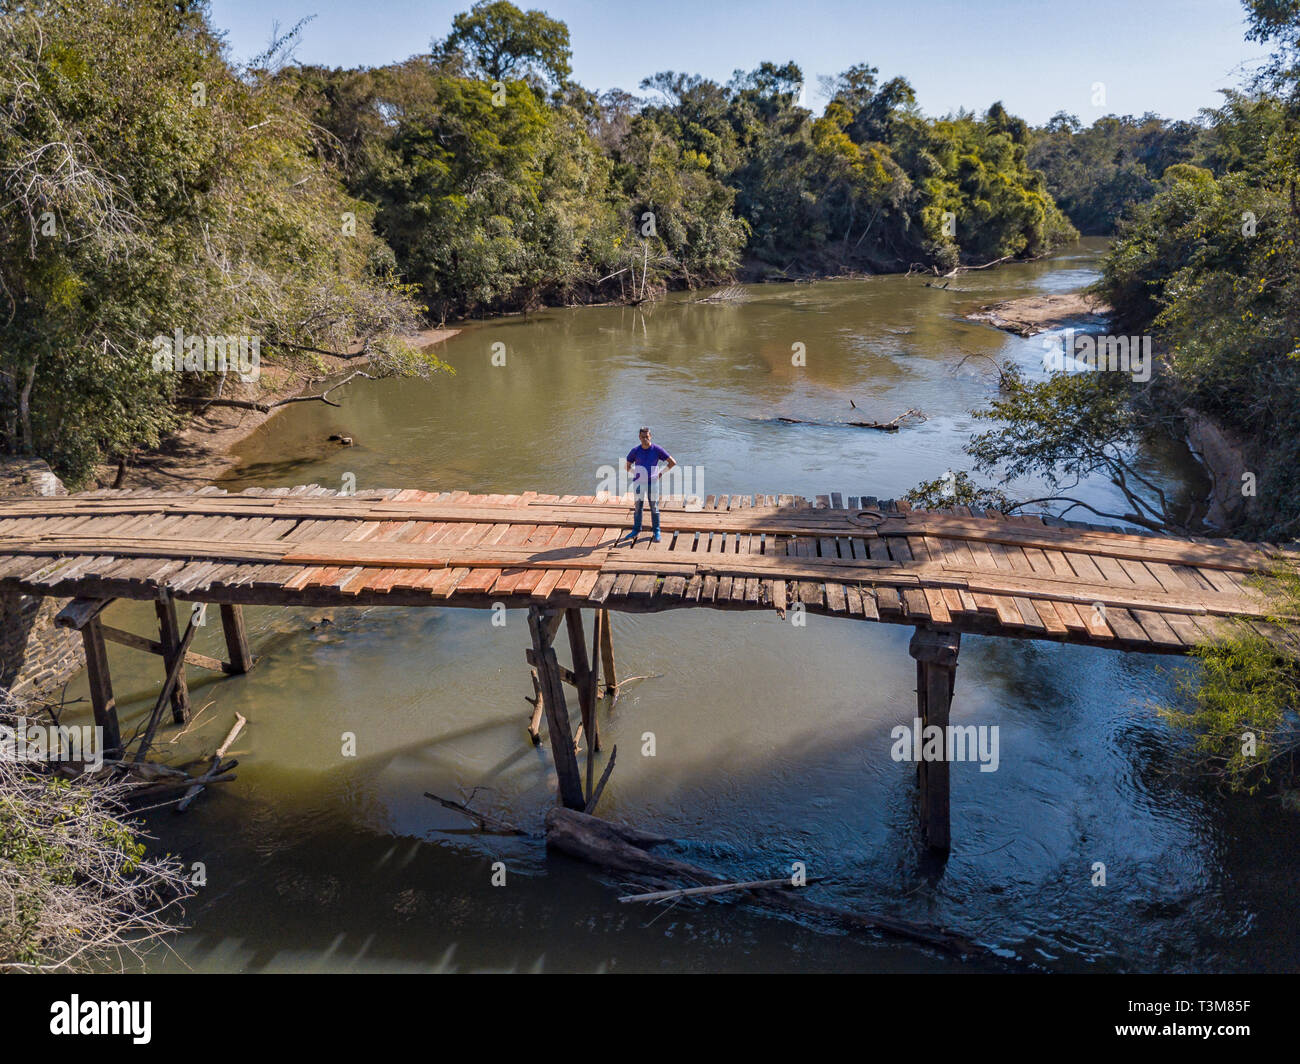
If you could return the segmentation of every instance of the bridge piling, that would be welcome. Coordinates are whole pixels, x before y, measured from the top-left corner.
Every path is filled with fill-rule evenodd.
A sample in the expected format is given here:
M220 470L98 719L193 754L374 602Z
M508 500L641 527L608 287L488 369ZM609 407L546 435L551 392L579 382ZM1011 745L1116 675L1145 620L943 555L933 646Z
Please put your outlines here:
M251 670L255 663L255 659L248 645L241 606L237 604L220 604L220 613L230 669L233 673L244 674Z
M95 722L102 730L102 745L105 755L118 756L122 749L120 731L108 662L107 650L99 617L95 616L81 626L86 663L88 683Z
M942 759L930 761L918 756L917 763L922 834L930 849L946 853L950 848L950 771L946 739L961 634L957 631L917 627L910 642L909 651L917 663L917 700L922 736L931 725L940 729L945 737Z
M598 618L601 668L604 678L604 696L611 700L611 709L616 700L618 692L618 683L614 655L612 626L608 609L599 609Z
M165 674L171 674L180 648L181 640L174 597L169 590L163 589L154 603L159 625L159 639ZM190 719L191 703L185 677L184 665L182 663L171 693L171 701L173 721L178 724L186 723Z
M533 646L534 666L537 670L540 694L547 722L552 755L558 778L558 794L561 805L582 811L586 803L564 694L562 673L552 644L565 615L564 611L535 606L529 606L528 617Z

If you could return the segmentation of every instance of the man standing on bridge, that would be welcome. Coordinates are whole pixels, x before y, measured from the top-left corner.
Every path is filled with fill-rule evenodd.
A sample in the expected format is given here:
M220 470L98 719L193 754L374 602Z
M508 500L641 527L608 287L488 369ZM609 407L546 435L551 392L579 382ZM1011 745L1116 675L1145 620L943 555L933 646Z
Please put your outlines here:
M642 528L643 508L644 502L649 498L652 522L652 542L660 542L659 487L659 478L676 465L675 459L663 448L653 444L650 429L642 426L639 431L640 444L629 452L626 458L626 471L633 474L633 488L635 503L633 527L628 537L634 544ZM662 470L657 469L661 463L666 463Z

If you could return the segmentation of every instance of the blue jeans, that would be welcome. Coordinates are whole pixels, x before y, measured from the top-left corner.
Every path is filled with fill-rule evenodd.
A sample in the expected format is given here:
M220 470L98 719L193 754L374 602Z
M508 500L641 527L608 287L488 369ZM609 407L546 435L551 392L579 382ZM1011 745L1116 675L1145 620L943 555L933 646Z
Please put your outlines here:
M652 481L647 488L646 484L638 483L634 484L634 492L635 498L633 527L630 535L635 538L642 530L643 512L644 504L648 495L650 506L652 525L652 533L657 536L660 532L660 525L658 481Z

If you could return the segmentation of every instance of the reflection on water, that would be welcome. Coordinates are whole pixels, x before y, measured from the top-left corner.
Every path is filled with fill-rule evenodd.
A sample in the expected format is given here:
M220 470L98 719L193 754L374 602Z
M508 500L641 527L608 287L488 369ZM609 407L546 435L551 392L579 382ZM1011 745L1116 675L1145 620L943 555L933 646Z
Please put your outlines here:
M890 728L912 719L914 674L906 628L815 618L799 629L773 615L684 611L613 617L622 670L640 676L602 723L602 738L620 753L601 811L682 840L680 855L741 879L778 875L804 860L820 901L940 923L1050 970L1296 968L1300 939L1288 898L1300 868L1293 825L1275 803L1224 800L1180 781L1169 769L1170 738L1146 705L1167 694L1182 663L1080 648L971 637L963 642L953 723L1000 725L1001 767L989 774L968 763L953 766L953 855L940 873L927 865L917 844L914 772L889 758ZM216 745L236 711L251 722L236 746L239 779L180 817L159 813L153 823L169 850L206 865L208 884L188 911L190 928L154 966L208 970L932 970L953 965L920 949L822 930L719 902L650 910L616 903L618 883L546 851L538 839L472 835L465 820L423 797L424 791L459 797L533 831L554 799L547 753L527 742L527 626L519 611L495 629L487 612L446 610L289 611L249 610L258 669L195 689L204 716L176 750ZM678 461L702 468L707 493L898 494L963 463L960 449L991 389L988 364L971 353L1038 366L1043 346L962 320L966 308L1018 295L1072 289L1091 278L1098 244L1089 241L1048 261L960 276L946 292L903 277L750 288L745 304L563 310L471 327L444 347L457 375L430 383L355 382L340 409L296 404L247 443L234 487L316 482L335 487L351 472L360 486L589 494L646 422ZM138 715L160 679L141 656L113 647L115 677ZM898 433L773 423L771 417L887 420L915 406L930 420ZM1183 454L1152 455L1146 469L1174 491L1202 491ZM151 609L118 605L113 623L147 632ZM215 625L198 638L201 652L220 653ZM507 886L490 886L494 861L506 863ZM506 344L506 366L490 365L491 343ZM354 436L353 449L324 443L334 431ZM344 733L356 735L357 757L340 757ZM643 733L654 732L657 756L641 757ZM1111 498L1104 485L1083 486L1092 502ZM1105 863L1107 886L1092 887L1094 863ZM806 368L790 364L794 343L805 345Z

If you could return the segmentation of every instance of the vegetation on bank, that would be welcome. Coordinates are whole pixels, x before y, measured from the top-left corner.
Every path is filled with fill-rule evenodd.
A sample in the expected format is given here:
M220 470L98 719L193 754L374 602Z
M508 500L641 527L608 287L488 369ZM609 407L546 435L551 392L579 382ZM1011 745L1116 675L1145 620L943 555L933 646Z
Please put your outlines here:
M1038 254L1075 235L1028 161L1030 128L996 103L982 116L966 113L935 120L920 114L911 85L901 76L880 82L876 68L858 63L825 86L830 99L820 117L800 103L805 77L797 64L765 62L722 83L669 70L642 81L640 98L618 89L596 94L568 80L568 29L546 16L498 0L476 4L428 54L378 69L285 68L280 75L317 126L330 132L330 155L352 194L377 206L376 224L439 318L566 301L637 296L649 286L692 286L731 277L743 267L756 276L908 269Z
M1300 0L1245 0L1250 38L1274 46L1272 58L1246 92L1232 92L1198 124L1102 121L1086 131L1063 119L1039 134L1030 152L1074 221L1085 231L1103 230L1118 217L1117 237L1105 257L1095 293L1114 308L1113 333L1152 336L1160 356L1149 384L1122 373L1054 373L1032 381L1010 366L1001 368L999 394L978 416L993 425L967 444L973 470L994 477L983 484L966 471L921 485L911 496L924 505L987 505L1004 510L1046 502L1059 512L1079 510L1157 530L1199 531L1195 510L1138 473L1130 459L1143 439L1181 439L1187 410L1208 415L1247 442L1247 471L1241 484L1242 504L1227 534L1268 542L1294 541L1300 529L1300 142ZM1275 638L1241 624L1196 654L1201 667L1164 715L1197 735L1195 750L1229 788L1254 791L1267 782L1295 785L1300 740L1299 596L1295 573L1284 567L1259 581L1274 607ZM1079 478L1096 475L1110 479L1128 504L1119 512L1098 510L1068 495ZM1014 498L1013 482L1027 475L1044 479L1053 490L1047 500Z
M311 372L318 351L361 351L388 371L427 372L436 365L415 355L401 339L422 320L414 291L400 280L392 250L372 231L373 207L348 195L318 154L315 129L266 70L237 70L227 61L202 4L133 0L43 0L0 5L0 401L0 435L7 451L42 456L67 482L83 485L98 462L152 446L177 423L180 396L234 390L235 374L154 372L155 337L257 337L262 358Z
M120 966L141 955L173 930L170 908L193 891L179 862L172 857L148 857L139 826L128 817L125 800L129 785L72 782L51 773L49 763L16 761L10 749L0 759L0 972L83 971L108 964ZM34 723L18 706L0 706L1 737L12 748L15 729Z

